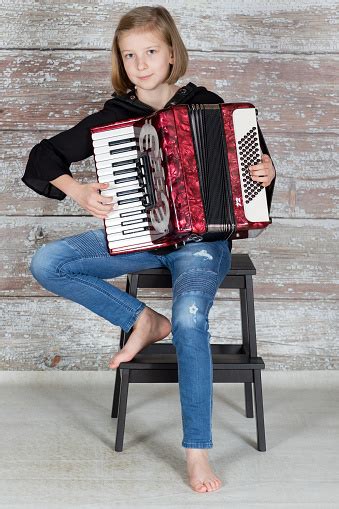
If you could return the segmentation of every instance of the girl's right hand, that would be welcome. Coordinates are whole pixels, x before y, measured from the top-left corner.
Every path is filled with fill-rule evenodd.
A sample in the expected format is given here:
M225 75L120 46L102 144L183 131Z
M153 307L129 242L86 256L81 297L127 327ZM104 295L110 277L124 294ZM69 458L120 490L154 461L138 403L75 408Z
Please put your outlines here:
M108 189L109 183L90 183L88 184L81 184L77 186L76 190L71 197L82 207L89 212L95 217L102 219L106 219L108 214L113 210L114 206L112 201L112 197L108 197L102 196L98 191Z

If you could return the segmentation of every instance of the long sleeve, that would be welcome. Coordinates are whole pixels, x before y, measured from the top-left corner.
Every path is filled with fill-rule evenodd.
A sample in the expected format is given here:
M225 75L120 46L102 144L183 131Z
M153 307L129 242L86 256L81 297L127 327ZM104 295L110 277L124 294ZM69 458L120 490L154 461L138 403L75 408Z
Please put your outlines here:
M70 168L71 163L85 159L92 155L93 151L90 128L110 123L116 121L116 114L112 98L104 104L103 109L85 118L73 127L48 139L44 139L31 149L25 171L21 180L30 188L39 194L54 199L63 200L66 196L64 193L50 183L50 181L64 174L72 175Z

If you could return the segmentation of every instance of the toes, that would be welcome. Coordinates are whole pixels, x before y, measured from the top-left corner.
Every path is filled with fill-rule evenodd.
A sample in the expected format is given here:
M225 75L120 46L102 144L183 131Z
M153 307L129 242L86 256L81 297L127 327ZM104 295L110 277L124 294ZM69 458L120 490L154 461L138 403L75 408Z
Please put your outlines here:
M209 481L204 481L204 484L209 492L212 491L213 491L214 488L213 487L211 482Z
M195 491L200 492L205 492L207 491L207 487L203 483L199 481L198 483L197 483L193 486L192 486Z
M208 491L213 491L219 489L221 485L221 481L217 479L213 479L215 480L209 480L204 482L204 484L207 488Z

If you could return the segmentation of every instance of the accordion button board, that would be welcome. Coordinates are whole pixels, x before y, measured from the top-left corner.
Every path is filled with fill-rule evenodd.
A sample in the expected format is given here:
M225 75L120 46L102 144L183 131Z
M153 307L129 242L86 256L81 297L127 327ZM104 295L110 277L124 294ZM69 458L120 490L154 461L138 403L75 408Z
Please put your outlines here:
M258 182L252 180L248 167L257 164L261 161L261 151L258 133L255 108L240 108L233 111L233 122L236 141L236 145L240 174L240 178L244 208L244 212L247 219L252 222L260 221L269 221L269 216L267 206L266 192L264 187Z

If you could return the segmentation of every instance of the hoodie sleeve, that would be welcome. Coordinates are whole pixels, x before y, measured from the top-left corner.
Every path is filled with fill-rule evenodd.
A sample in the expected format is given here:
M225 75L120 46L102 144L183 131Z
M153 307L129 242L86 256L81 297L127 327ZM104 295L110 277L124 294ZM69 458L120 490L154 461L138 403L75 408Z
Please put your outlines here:
M48 139L44 139L34 146L30 151L25 171L21 180L30 188L37 193L46 197L61 200L65 198L66 194L61 191L49 182L64 174L72 175L70 168L71 163L85 159L92 155L93 151L90 128L110 123L115 121L114 99L109 99L104 105L103 109L86 117L73 127Z

